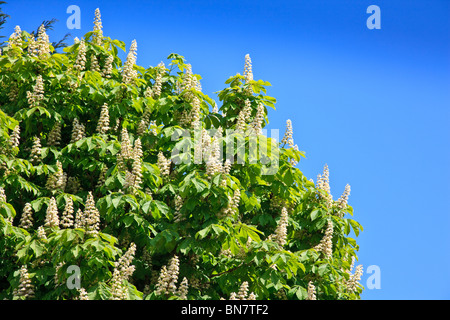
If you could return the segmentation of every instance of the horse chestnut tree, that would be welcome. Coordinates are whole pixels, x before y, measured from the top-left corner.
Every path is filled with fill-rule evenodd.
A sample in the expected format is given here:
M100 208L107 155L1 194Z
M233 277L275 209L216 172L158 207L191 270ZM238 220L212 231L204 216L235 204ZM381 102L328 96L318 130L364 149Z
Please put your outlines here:
M218 95L221 106L201 91L200 78L181 55L170 54L167 62L146 68L136 65L137 41L132 42L124 62L119 57L118 50L127 50L124 43L104 35L98 8L93 30L60 53L55 53L43 26L35 37L17 27L5 44L0 57L0 299L281 299L359 299L363 287L358 283L362 270L360 265L353 270L358 246L350 234L358 235L363 227L351 218L353 211L347 201L351 189L348 185L339 199L333 200L330 192L328 166L315 182L307 179L297 166L303 154L294 143L289 119L282 139L266 136L267 107L273 108L276 100L265 93L269 82L253 79L250 55L245 57L244 72L228 79Z

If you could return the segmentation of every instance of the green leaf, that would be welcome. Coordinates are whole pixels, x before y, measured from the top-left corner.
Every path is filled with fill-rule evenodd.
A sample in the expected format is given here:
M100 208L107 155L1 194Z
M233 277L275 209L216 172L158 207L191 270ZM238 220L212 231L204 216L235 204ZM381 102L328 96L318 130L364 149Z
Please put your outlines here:
M195 238L200 240L205 238L210 232L212 228L212 226L210 225L206 227L199 231L195 234Z
M16 216L16 212L14 208L11 204L2 202L4 203L0 203L0 214L4 216L2 217L8 218L12 218L12 219Z
M170 211L170 208L164 202L157 200L153 200L153 204L154 204L156 209L159 211L160 215L162 215L167 216Z
M288 168L285 172L283 178L283 180L286 185L290 186L295 182L294 177L290 168Z
M185 255L186 255L192 250L192 246L194 241L192 238L185 238L178 247L177 250L181 253Z
M109 300L111 296L110 288L103 282L99 282L98 284L93 291L90 291L88 295L91 300L99 300L97 299L104 300Z
M359 236L360 230L362 231L363 229L361 225L357 222L351 219L347 219L351 226L356 236Z
M314 209L311 213L310 215L311 219L311 221L314 221L320 214L320 210L318 209Z
M113 45L114 44L117 47L123 50L124 51L126 51L126 47L125 42L124 42L116 39L111 41Z
M201 193L206 187L206 186L205 182L195 177L192 179L191 180L192 184L195 186L197 193Z
M298 286L296 292L295 290L295 294L298 300L304 300L306 299L308 295L307 293L307 289L303 288L302 286Z
M325 273L328 272L329 265L328 263L324 263L320 265L319 264L318 271L318 275L320 276L324 276Z
M122 201L122 196L118 196L118 197L112 199L112 203L114 207L115 208L117 209Z
M34 240L30 243L30 247L33 251L36 257L36 258L41 256L43 253L44 252L44 248L40 242L36 240Z
M148 201L143 204L142 204L141 208L144 214L148 214L151 209L152 202L153 200L149 201Z

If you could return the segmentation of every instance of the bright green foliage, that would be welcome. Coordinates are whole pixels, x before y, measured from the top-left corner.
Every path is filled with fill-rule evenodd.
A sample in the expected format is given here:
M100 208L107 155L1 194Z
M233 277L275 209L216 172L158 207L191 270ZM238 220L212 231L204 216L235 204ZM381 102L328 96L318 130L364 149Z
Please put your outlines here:
M193 134L187 139L181 135L182 129L192 129L192 114L197 115L202 128L235 129L240 114L249 99L251 110L248 123L256 116L258 105L274 107L275 99L266 95L267 82L250 80L239 74L226 81L229 86L218 94L222 105L217 112L215 102L200 91L198 75L190 75L190 67L182 56L171 53L168 65L145 68L134 64L133 69L138 75L123 83L124 63L118 56L118 50L126 50L123 42L104 37L98 41L99 32L89 32L84 38L86 57L85 67L75 67L83 41L67 47L62 54L31 54L28 49L30 35L22 30L22 44L5 46L0 59L0 184L6 195L0 202L0 299L24 299L16 292L20 285L20 268L26 265L34 291L34 299L77 299L81 292L66 285L72 273L65 272L71 264L80 267L81 285L91 299L109 299L117 295L113 273L118 261L134 242L136 249L132 263L135 268L130 276L118 277L128 299L180 299L180 294L173 292L157 294L157 282L162 268L176 255L179 260L177 287L185 276L188 281L187 299L228 299L245 280L258 299L306 299L309 282L315 286L317 299L358 299L363 287L358 285L356 290L349 289L350 265L359 247L349 235L352 231L357 235L363 227L347 216L353 214L351 206L330 200L328 192L318 188L291 162L299 162L304 153L278 142L269 155L279 157L275 174L265 174L266 164L249 161L252 138L244 133L237 135L245 142L244 163L233 162L230 169L208 173L206 161L177 163L174 148L186 148L194 155L195 143ZM73 203L73 218L79 209L87 211L89 193L93 196L100 219L99 223L62 226L63 212L69 202ZM333 226L331 256L317 247L324 237L329 221ZM51 198L56 200L60 225L46 224ZM96 129L104 104L108 107L109 126L102 133ZM32 206L32 227L19 227L27 202ZM127 138L131 149L141 142L142 156L123 156ZM30 100L39 75L43 78L43 97ZM166 176L157 160L160 152L167 159L172 159ZM278 241L282 233L281 212L288 211L285 241ZM16 125L20 125L20 142L15 146L12 137ZM34 138L40 138L40 153L33 152ZM107 78L107 59L112 56L112 71ZM50 132L60 123L60 140ZM72 135L80 125L85 126L77 139ZM161 93L155 95L157 81L162 82ZM274 140L261 135L258 143ZM218 138L219 144L226 148L225 138ZM264 120L262 127L267 121L267 111L264 106ZM193 110L199 101L200 109ZM138 177L142 182L133 184ZM237 159L237 149L232 156Z

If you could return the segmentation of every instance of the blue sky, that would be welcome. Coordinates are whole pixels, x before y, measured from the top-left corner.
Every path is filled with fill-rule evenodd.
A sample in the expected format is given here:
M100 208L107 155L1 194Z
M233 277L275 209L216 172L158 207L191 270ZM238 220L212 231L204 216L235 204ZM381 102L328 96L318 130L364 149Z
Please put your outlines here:
M307 154L298 166L308 178L316 179L326 163L330 169L331 188L334 198L338 198L348 182L352 187L350 200L355 212L354 218L366 228L357 240L360 248L358 263L364 266L377 265L381 271L381 289L364 290L362 299L450 299L450 69L450 1L444 0L390 0L240 1L174 1L170 0L138 1L55 0L49 1L11 0L2 10L12 16L0 34L9 36L17 24L24 30L35 30L43 19L59 19L54 31L49 32L51 40L58 40L67 32L79 37L92 29L95 9L100 7L105 35L125 41L128 47L134 38L138 44L138 64L143 66L156 65L173 52L183 55L193 67L193 72L201 75L203 91L215 99L214 92L224 89L226 78L243 71L245 53L252 57L254 78L271 82L268 94L277 98L277 110L269 112L270 128L284 129L286 119L292 119L295 143ZM67 7L73 4L81 8L81 30L67 30ZM366 8L377 4L381 10L381 30L368 30ZM364 273L361 284L366 285L368 274Z

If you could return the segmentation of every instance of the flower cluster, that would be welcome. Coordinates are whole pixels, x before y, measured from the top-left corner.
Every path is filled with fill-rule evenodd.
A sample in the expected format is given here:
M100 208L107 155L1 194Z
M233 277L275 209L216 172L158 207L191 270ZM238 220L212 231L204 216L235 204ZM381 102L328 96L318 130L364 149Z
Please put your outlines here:
M14 30L14 33L9 37L8 46L9 47L15 46L21 48L23 43L22 36L22 32L20 26L17 25Z
M73 223L74 228L80 228L85 229L87 234L94 235L94 236L98 234L99 227L100 221L100 215L98 210L96 207L95 201L93 197L92 192L90 191L85 202L84 211L79 208L76 213L75 218L74 225Z
M190 287L194 288L198 290L203 290L203 289L207 290L210 287L210 283L208 282L203 282L195 276L191 276L189 279Z
M30 203L26 203L19 223L19 227L26 229L28 229L32 227L33 226L32 207Z
M188 291L189 287L188 285L188 281L186 277L184 277L176 293L177 296L182 300L186 300L187 298Z
M135 140L135 145L133 149L132 155L133 161L132 167L132 171L126 173L125 186L133 188L131 190L139 189L141 188L142 180L142 159L141 161L142 153L141 141L139 138Z
M151 96L154 98L156 98L160 96L162 88L162 78L165 72L165 66L163 62L160 62L157 66L157 73L153 87L151 89Z
M122 74L122 82L125 84L130 84L133 80L137 78L137 71L133 69L136 62L137 52L137 44L136 40L133 40L131 45L130 50L127 56L126 61L123 67Z
M73 205L73 201L71 197L70 196L67 200L64 211L63 211L60 223L60 227L65 228L69 228L73 226L73 216L74 210Z
M113 67L112 62L113 64L114 59L113 55L108 55L108 57L106 58L102 72L102 77L109 78L111 78Z
M126 127L122 127L121 134L121 146L118 162L120 163L128 159L132 159L133 155L131 143L129 137L128 131Z
M198 91L201 91L201 85L198 79L197 78L193 73L191 64L187 64L186 67L186 71L183 75L181 88L181 92L187 90L194 89ZM185 94L185 98L189 99L193 97L193 96L190 92L186 92Z
M327 164L324 167L323 173L321 176L319 173L316 184L316 188L322 190L327 191L325 192L330 193L329 176L329 170Z
M168 176L170 173L170 169L171 161L170 159L166 159L163 153L159 151L157 161L157 165L160 170L161 175L164 176Z
M127 300L128 298L128 288L124 285L123 280L121 276L119 271L116 269L114 269L111 282L111 295L110 299L113 300Z
M354 265L355 259L356 258L352 257L352 261L350 269L348 272L350 275L349 274L349 279L345 281L345 284L349 292L356 292L357 288L358 288L358 284L363 274L363 265L358 265L355 269L355 271L352 275L351 272L352 270Z
M245 57L245 61L244 70L243 74L246 80L246 82L252 81L253 79L252 64L251 59L249 54L246 54Z
M275 297L279 300L288 300L286 293L284 289L280 289L275 293Z
M211 138L211 143L207 145L209 148L205 151L207 152L206 165L206 174L210 180L216 173L223 173L223 166L221 160L221 152L219 136L221 136L221 129L220 127L215 136Z
M244 108L239 112L236 124L236 130L239 131L245 131L247 126L247 124L251 116L251 111L252 111L250 99L246 99L245 101Z
M92 53L91 57L90 70L95 72L99 72L101 71L99 63L97 58L94 53L93 55Z
M128 278L132 275L135 270L135 266L133 265L132 264L136 251L136 245L133 243L131 243L129 248L125 253L124 255L120 257L118 261L115 264L115 268L119 270L123 278Z
M100 220L100 214L97 208L96 207L94 199L91 190L88 194L85 204L85 209L83 213L84 227L86 231L87 234L95 235L98 233Z
M42 59L48 57L50 52L50 44L48 35L46 33L44 25L43 24L38 28L37 45L38 55L39 59Z
M19 93L19 89L17 84L16 82L12 82L10 88L9 87L9 92L7 92L8 99L12 102L16 101ZM0 53L1 55L1 51Z
M199 114L196 109L196 104L193 104L192 108L189 110L184 110L175 114L179 126L184 127L191 127L195 128L196 127L200 127L200 122L198 121L199 115ZM196 97L193 98L196 99Z
M208 133L206 129L202 128L202 130L195 130L194 133L195 144L194 145L194 163L198 164L202 163L202 159L207 150L209 150L211 141L211 138Z
M45 226L46 227L54 228L59 226L58 208L57 207L56 201L54 197L52 197L49 204L47 208L44 227Z
M50 146L57 146L60 144L61 136L61 123L57 122L55 124L49 133L47 139L47 144Z
M226 207L222 208L220 214L219 213L219 218L226 217L224 216L228 216L231 214L238 208L240 201L240 195L241 197L240 189L236 189L233 194L233 197L229 196L228 197L228 203Z
M248 295L249 285L247 281L244 281L241 285L239 290L237 294L235 292L231 292L229 301L230 300L256 300L256 295L252 292L249 294Z
M290 147L297 151L298 151L298 146L295 144L294 146L292 123L290 119L289 118L286 122L286 130L284 135L281 141L285 146L286 143ZM295 159L291 158L290 161L290 162L294 167L297 163L297 161Z
M34 298L34 287L31 282L30 275L29 275L27 267L23 265L20 270L20 277L19 281L20 283L18 288L14 289L13 296L18 297L22 297L26 299L29 298Z
M287 144L292 147L294 145L293 134L292 123L290 119L289 118L286 122L286 130L283 138L280 143Z
M174 221L176 222L180 222L182 219L181 209L183 205L183 200L180 195L176 195L175 200L175 208Z
M231 161L228 159L226 159L223 165L222 170L222 174L223 174L221 178L221 186L225 188L227 186L227 182L228 180L227 175L229 175L231 170Z
M18 125L16 126L15 126L12 133L10 137L10 143L13 149L19 146L20 142L20 126Z
M99 9L98 7L95 11L94 26L94 30L93 28L94 34L93 39L93 43L97 45L102 45L103 32L102 29L101 14Z
M134 160L139 159L143 157L142 145L141 140L142 139L138 138L134 141L133 154L133 158Z
M307 296L306 300L316 300L316 289L312 281L309 281L308 286L307 292Z
M106 103L102 106L99 119L96 130L99 134L104 134L110 129L109 124L110 120L109 119L109 111L108 106Z
M190 115L191 121L191 125L193 129L199 129L201 125L200 121L201 111L201 102L200 100L196 95L193 99L192 107Z
M347 206L348 199L350 194L350 186L351 185L347 184L343 193L340 198L336 201L337 203L337 207L340 209L345 209Z
M287 207L283 207L281 211L281 215L276 229L273 236L272 237L273 240L282 247L286 244L287 233L288 219L288 212L286 208Z
M78 300L90 300L86 291L84 288L81 288L79 289L78 290L79 293Z
M333 224L330 219L329 221L328 219L327 227L324 236L318 245L313 248L325 254L328 259L332 256L332 246L333 228Z
M325 199L328 207L331 207L333 201L330 189L329 180L329 170L327 165L324 166L323 174L321 175L319 174L317 178L316 187L319 191L319 197ZM324 191L325 195L324 194L320 192L320 190Z
M36 76L36 82L34 86L33 87L33 92L27 91L27 95L28 103L31 107L35 107L39 106L41 102L44 98L44 88L43 79L41 75Z
M40 239L47 239L45 230L43 226L39 226L37 230L37 237Z
M79 121L76 117L73 121L71 139L70 143L73 143L82 139L85 137L85 126L79 122Z
M61 270L64 265L64 262L60 262L55 266L55 270L54 277L55 288L57 287L61 284L60 277Z
M123 126L121 134L121 152L117 155L117 159L118 167L122 170L126 170L125 183L125 188L131 188L131 190L140 189L142 181L142 162L141 158L143 154L141 142L140 138L137 138L134 143L134 148L132 148L127 129ZM124 162L128 160L132 160L132 171L130 172Z
M223 166L223 173L226 174L230 174L231 168L232 167L231 162L229 159L226 159Z
M108 167L106 166L104 166L101 171L96 185L96 188L99 188L103 186L106 180L106 174L108 170Z
M248 293L248 283L249 282L245 281L241 284L241 286L238 292L237 296L239 300L245 300Z
M41 145L40 140L38 137L34 137L30 156L31 162L36 164L40 160L41 156Z
M85 221L83 212L81 208L79 208L76 213L75 215L74 228L85 228Z
M178 280L179 266L179 259L177 255L173 255L175 256L169 261L169 266L168 268L164 265L161 269L160 275L156 287L156 294L159 295L169 295L167 294L176 295L176 284Z
M57 171L54 174L50 175L48 179L45 187L51 190L58 190L63 191L65 188L67 181L67 176L63 171L62 165L60 161L58 159L56 163L57 167Z
M250 125L250 134L259 135L263 134L262 133L262 129L264 120L265 110L264 105L260 103L259 105L258 103L257 111L254 119L253 120Z
M33 57L37 57L39 53L38 44L36 40L32 34L28 39L27 47L27 51L30 56Z
M150 112L147 110L145 110L138 125L136 133L140 136L144 134L144 132L148 129L149 125L150 117Z
M244 71L243 75L245 79L245 82L248 86L246 90L245 91L249 94L251 95L253 92L252 88L250 84L250 81L253 81L252 62L249 54L246 54L245 59Z
M73 66L74 69L79 71L83 71L85 69L86 63L86 45L84 39L83 39L79 42L78 51L78 52L76 60Z
M124 281L129 279L134 272L136 267L132 263L135 255L136 249L136 245L133 243L131 243L129 248L121 258L115 263L115 267L113 273L111 288L111 300L126 300L128 297L128 289L124 282Z

